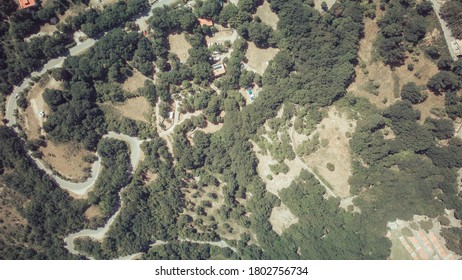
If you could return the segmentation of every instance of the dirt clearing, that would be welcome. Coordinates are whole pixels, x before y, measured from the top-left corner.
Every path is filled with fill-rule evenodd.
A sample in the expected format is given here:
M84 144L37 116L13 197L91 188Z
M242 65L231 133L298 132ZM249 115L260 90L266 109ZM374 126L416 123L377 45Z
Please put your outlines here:
M207 124L205 128L198 128L197 130L201 131L208 134L214 133L221 129L223 125L223 123L220 123L216 125L208 121L207 120Z
M186 34L183 33L179 34L174 34L169 36L168 39L170 47L170 51L178 56L178 57L182 63L186 62L189 56L188 52L191 47L191 46L186 40L185 35Z
M215 32L213 37L207 36L206 37L206 42L208 46L210 46L216 44L222 44L226 41L230 41L232 43L236 40L238 36L236 30L230 28L226 28L218 24L215 24L215 28L217 28L218 32Z
M101 212L98 206L94 205L91 205L85 212L84 214L87 219L89 220L93 218L101 216Z
M291 226L292 224L296 224L298 221L298 217L293 214L289 209L287 206L282 203L281 204L281 205L273 208L271 215L269 219L269 220L272 225L273 230L280 235L282 234L284 230Z
M138 121L149 122L153 111L149 103L145 97L137 97L128 99L123 103L119 105L112 105L116 110L119 113L125 117Z
M44 76L41 80L32 87L27 96L28 101L29 105L26 109L21 115L21 122L24 126L24 129L28 139L37 139L41 135L43 135L42 128L43 123L45 119L39 115L41 111L44 112L46 116L50 111L47 104L43 101L43 93L46 88L53 89L62 89L61 83L56 81L50 76Z
M137 70L134 70L132 76L127 78L124 82L122 86L123 90L127 91L128 92L133 92L137 90L139 88L143 87L144 83L144 82L147 78Z
M51 169L55 171L63 177L75 181L80 181L85 179L88 175L85 170L91 170L91 164L83 160L83 157L92 155L94 154L81 148L75 144L55 144L50 141L47 141L47 147L41 147L40 150L43 154L42 160L51 167Z
M256 14L262 21L264 23L270 26L275 30L277 29L277 24L279 20L278 15L273 12L272 12L270 8L270 5L266 0L262 5L258 7Z
M297 158L291 161L285 160L283 161L289 168L288 174L280 173L276 176L270 169L270 165L279 163L269 155L264 155L259 153L260 149L254 142L254 151L258 159L258 163L257 170L258 174L266 185L266 190L279 197L279 191L289 187L294 179L298 177L303 167Z
M332 187L335 194L342 198L350 196L348 179L351 175L351 162L349 146L349 139L346 134L354 132L356 125L355 121L347 119L346 113L342 114L336 107L331 107L328 112L328 117L323 119L319 125L316 131L320 136L321 144L325 138L329 143L324 147L322 146L314 153L303 157L306 164L317 171ZM330 171L327 167L328 162L334 165L334 171Z
M279 51L279 49L275 48L271 48L263 49L257 48L255 44L253 42L249 42L248 44L248 48L246 54L246 56L248 60L247 65L253 70L262 75L266 69L268 65L268 62L274 58Z
M421 104L414 106L422 112L422 121L430 115L430 109L436 107L444 107L444 96L436 96L425 88L429 79L438 72L437 66L422 54L409 54L402 66L393 69L377 59L373 45L379 31L377 24L377 18L373 20L369 18L365 19L365 36L361 41L358 53L360 62L355 68L356 76L355 82L351 84L348 90L359 96L367 98L373 104L379 108L385 108L400 98L401 87L406 83L413 82L422 87L422 93L427 93L429 97ZM414 68L411 72L408 68L411 63Z

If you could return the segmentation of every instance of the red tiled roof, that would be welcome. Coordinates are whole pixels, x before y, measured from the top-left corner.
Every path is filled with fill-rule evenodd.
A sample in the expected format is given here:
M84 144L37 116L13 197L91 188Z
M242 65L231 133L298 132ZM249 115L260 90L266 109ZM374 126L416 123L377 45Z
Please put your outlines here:
M201 26L205 25L208 26L213 26L213 21L211 20L206 19L202 18L198 18L200 25Z
M19 0L19 4L20 8L24 9L25 8L31 7L36 5L36 0Z

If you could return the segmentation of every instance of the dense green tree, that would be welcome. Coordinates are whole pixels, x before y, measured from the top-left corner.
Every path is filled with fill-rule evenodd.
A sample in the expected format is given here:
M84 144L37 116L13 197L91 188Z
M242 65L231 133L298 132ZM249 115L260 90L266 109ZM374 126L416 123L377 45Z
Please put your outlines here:
M453 91L457 91L461 86L460 77L459 77L455 74L453 72L447 71L441 71L436 74L432 77L429 80L427 85L429 89L438 93L442 92Z
M427 97L427 95L421 93L421 91L417 85L413 82L410 82L403 85L401 91L401 96L403 100L407 100L411 102L413 104L417 104L423 102Z

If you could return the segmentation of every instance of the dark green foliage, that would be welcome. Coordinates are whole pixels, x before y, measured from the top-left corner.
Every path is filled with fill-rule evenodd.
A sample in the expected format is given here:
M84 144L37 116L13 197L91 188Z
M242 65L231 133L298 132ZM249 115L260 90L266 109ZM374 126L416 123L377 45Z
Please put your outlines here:
M110 30L121 25L134 16L146 10L150 7L148 1L149 0L132 0L126 1L120 0L114 4L108 6L101 11L93 8L84 11L73 17L68 18L65 23L59 27L61 31L69 32L69 31L73 32L81 29L86 34L91 37L95 37L103 32Z
M425 16L429 15L433 8L432 9L432 4L430 1L426 0L425 0L420 3L416 4L416 10L419 15Z
M243 11L250 13L255 13L256 10L260 2L260 0L239 0L237 5L240 10Z
M211 245L205 244L201 244L186 242L174 242L176 243L171 243L154 247L148 251L144 256L143 254L143 259L148 260L205 260L210 258Z
M103 216L108 217L115 212L120 205L118 197L118 192L131 181L131 170L129 150L126 143L115 139L103 139L98 145L98 153L102 160L102 164L103 170L99 175L93 190L89 195L90 200L93 204L97 204Z
M193 28L197 23L197 21L194 15L191 10L182 7L173 9L173 8L166 6L161 8L157 8L153 9L153 16L148 19L148 23L153 30L159 31L165 33L179 29L191 32Z
M298 180L294 181L290 187L281 191L281 199L291 210L295 215L299 217L299 222L284 232L282 239L292 243L291 250L295 250L300 247L301 259L337 259L341 256L342 259L373 259L386 257L389 253L390 241L374 229L362 225L361 216L354 214L347 213L340 207L338 199L324 199L325 190L314 177L313 175L306 171L302 171Z
M256 46L260 48L267 47L269 46L270 37L272 36L273 29L269 26L263 23L259 22L251 22L248 26L247 31L248 29L248 36L251 41L255 43Z
M449 56L443 56L438 60L437 65L440 70L445 70L450 71L452 67L453 61L451 57Z
M82 143L87 149L95 150L100 137L105 133L104 117L102 111L90 100L95 99L95 92L89 85L83 82L76 82L64 91L54 90L46 90L44 98L51 108L52 112L44 124L44 128L51 138L56 141L61 143L66 142L73 141Z
M451 30L453 35L458 39L462 39L462 16L461 18L462 10L462 1L460 0L452 0L450 1L446 1L441 8L441 14L444 15L444 19L448 24Z
M5 248L1 247L2 254L1 259L64 259L73 258L63 246L63 237L70 233L79 229L83 224L83 205L77 201L70 198L67 192L60 189L43 171L39 170L29 157L23 147L21 141L12 129L2 126L0 130L0 166L11 169L12 173L0 175L1 180L7 187L16 191L29 200L27 204L16 210L28 221L27 227L27 239L15 246L9 245Z
M439 119L427 118L425 121L425 125L427 125L429 129L436 138L441 139L447 139L451 138L454 134L454 125L452 121L448 119Z
M413 82L410 82L403 85L401 91L401 96L403 100L407 100L411 102L413 104L417 104L423 102L427 98L427 94L422 94L421 91L417 85Z
M217 21L219 20L221 11L222 9L222 2L217 0L206 0L204 1L200 0L196 2L195 7L195 14L199 17L210 19Z
M462 159L461 161L462 152L461 150L462 146L460 142L453 141L446 147L440 147L434 146L429 149L426 154L432 161L436 166L450 168L456 167L458 168L462 167Z
M461 79L457 75L452 72L448 71L441 71L430 78L427 85L429 89L438 93L442 92L453 91L457 91L461 86Z
M441 231L441 235L445 238L448 249L454 252L459 255L461 255L462 253L462 228L457 228L452 227L448 228L443 228Z
M390 1L384 17L379 21L380 33L377 43L379 53L386 64L395 65L399 65L403 63L406 56L405 52L406 50L405 46L406 42L416 46L423 38L426 32L426 26L424 17L415 12L408 3L396 0Z

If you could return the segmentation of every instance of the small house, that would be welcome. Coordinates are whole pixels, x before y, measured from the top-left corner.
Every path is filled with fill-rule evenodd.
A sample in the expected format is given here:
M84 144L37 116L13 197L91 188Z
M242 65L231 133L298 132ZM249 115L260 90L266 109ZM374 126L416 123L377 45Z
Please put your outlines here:
M226 69L224 64L222 63L218 63L213 65L212 66L214 77L218 77L224 75L226 73Z
M214 26L213 25L213 21L208 19L200 18L198 18L200 26L205 26L203 25L210 27Z
M37 6L37 1L35 0L20 0L18 1L19 3L20 9L23 9L35 6L36 4Z

